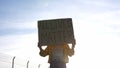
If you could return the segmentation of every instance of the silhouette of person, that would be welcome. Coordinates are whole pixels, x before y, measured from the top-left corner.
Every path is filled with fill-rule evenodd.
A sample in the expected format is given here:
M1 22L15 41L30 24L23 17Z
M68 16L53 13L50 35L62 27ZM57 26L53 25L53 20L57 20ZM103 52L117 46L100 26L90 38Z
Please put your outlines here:
M68 44L54 45L47 45L46 49L42 49L42 45L41 47L40 43L38 43L38 46L40 50L39 54L43 57L47 56L48 54L49 56L48 64L49 62L50 64L50 68L66 68L66 63L70 62L69 61L68 55L69 56L75 55L74 54L75 40L72 44L72 48L70 48Z

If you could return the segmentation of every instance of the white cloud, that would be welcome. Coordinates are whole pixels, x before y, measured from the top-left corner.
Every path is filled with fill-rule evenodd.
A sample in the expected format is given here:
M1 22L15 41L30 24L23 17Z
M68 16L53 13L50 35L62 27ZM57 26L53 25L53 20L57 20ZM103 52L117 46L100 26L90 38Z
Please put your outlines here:
M3 47L3 50L6 52L9 52L14 51L15 52L16 51L17 53L17 50L21 50L21 53L23 49L26 53L25 49L26 50L30 50L31 47L35 47L33 49L37 47L37 42L38 38L37 40L37 34L28 34L26 35L15 35L11 36L13 35L7 36L2 36L0 40L2 44L1 43L1 47ZM6 49L7 49L9 50L7 51ZM9 51L10 48L11 50ZM29 47L30 47L30 48L29 49ZM12 50L12 49L13 49L14 50ZM13 52L13 54L14 54L14 53ZM5 49L5 50L4 50L4 49Z
M88 16L85 18L81 20L82 19L74 19L74 24L75 34L77 42L76 49L75 47L75 52L76 52L74 57L73 58L69 58L71 59L70 64L68 64L69 68L70 66L71 68L77 66L75 67L80 67L82 68L87 67L85 68L90 67L97 68L95 67L101 68L101 67L103 68L108 67L113 68L115 65L115 67L119 67L119 63L120 59L119 60L120 54L119 56L120 50L119 51L120 45L119 47L120 43L120 37L119 37L115 34L113 33L117 30L118 31L120 31L119 29L116 29L116 30L110 27L110 26L114 25L118 25L120 24L119 21L119 16L116 16L116 14L119 14L119 11L112 11L108 12L99 14L95 14Z
M10 28L19 29L35 29L37 26L37 21L32 21L34 22L21 22L23 23L19 22L15 22L11 23L9 22L5 23L1 23L1 29L12 29Z

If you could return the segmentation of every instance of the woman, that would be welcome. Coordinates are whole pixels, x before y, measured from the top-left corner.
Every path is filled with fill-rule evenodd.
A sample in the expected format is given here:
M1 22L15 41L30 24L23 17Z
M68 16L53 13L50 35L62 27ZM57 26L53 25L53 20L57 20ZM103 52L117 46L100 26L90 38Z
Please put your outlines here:
M40 50L40 53L39 54L44 57L48 55L49 55L49 58L48 63L50 63L50 68L66 68L66 63L68 63L68 59L69 61L68 56L70 56L74 55L74 51L75 41L74 44L73 44L71 49L68 44L54 45L47 45L47 48L44 50L43 50L41 45L38 43L38 46Z

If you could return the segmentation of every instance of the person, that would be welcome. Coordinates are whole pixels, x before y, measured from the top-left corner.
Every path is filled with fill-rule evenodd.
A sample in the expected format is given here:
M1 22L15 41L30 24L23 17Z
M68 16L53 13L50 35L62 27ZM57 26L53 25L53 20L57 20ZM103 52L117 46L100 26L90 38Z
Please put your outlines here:
M41 47L40 43L38 43L38 46L40 50L39 54L43 57L47 56L48 54L49 56L48 63L50 63L50 68L66 68L66 63L70 62L69 61L68 55L69 57L70 55L70 57L74 55L75 41L72 45L72 48L70 48L68 44L52 45L47 45L46 49L42 49L42 45Z

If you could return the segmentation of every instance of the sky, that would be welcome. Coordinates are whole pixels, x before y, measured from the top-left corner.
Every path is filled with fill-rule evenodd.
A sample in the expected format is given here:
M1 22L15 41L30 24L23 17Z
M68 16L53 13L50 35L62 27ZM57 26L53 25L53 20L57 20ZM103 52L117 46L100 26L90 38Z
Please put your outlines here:
M0 0L0 52L3 53L22 58L30 59L40 63L42 67L41 68L45 67L49 67L49 65L47 62L48 57L40 57L39 54L39 50L37 46L38 40L38 34L37 21L40 20L50 19L63 18L72 18L73 23L74 33L76 41L75 53L74 56L69 58L69 62L67 65L68 68L74 68L72 67L83 68L120 68L120 41L120 12L120 1L118 0Z

